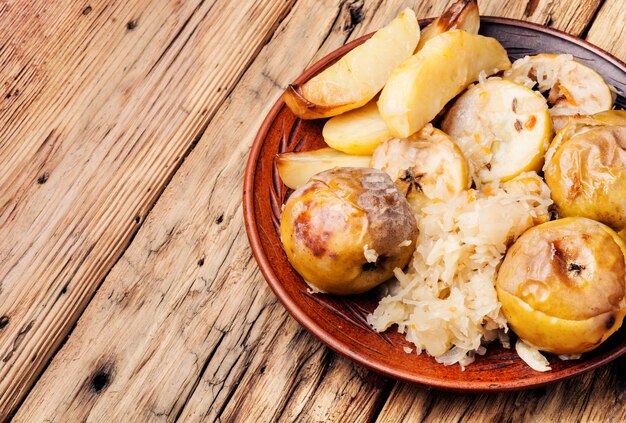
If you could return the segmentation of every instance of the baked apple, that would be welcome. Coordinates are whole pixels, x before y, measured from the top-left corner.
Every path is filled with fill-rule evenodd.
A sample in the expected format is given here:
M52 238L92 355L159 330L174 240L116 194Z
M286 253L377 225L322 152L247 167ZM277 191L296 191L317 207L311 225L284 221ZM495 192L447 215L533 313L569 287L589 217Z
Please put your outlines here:
M415 218L407 201L402 193L393 183L387 174L377 169L359 168L337 168L314 175L309 182L294 192L285 204L281 219L280 232L284 249L290 262L296 270L315 291L343 295L363 293L392 277L395 268L402 268L407 265L414 251L418 232Z
M389 130L378 110L375 99L364 106L346 112L338 116L333 117L326 122L323 131L324 140L331 147L349 154L370 155L378 145L392 138ZM452 29L460 29L470 33L477 34L479 29L480 18L477 4L475 0L459 0L449 6L446 11L423 30L416 51L420 50L426 42L438 35Z
M473 179L479 184L491 181L506 181L525 171L539 171L543 164L544 155L552 138L552 125L546 101L540 94L522 85L497 78L493 78L473 86L458 98L447 114L442 124L442 128L459 146L471 164Z
M620 328L626 311L626 266L625 261L626 245L616 233L606 225L587 218L577 217L552 221L534 227L525 232L508 251L498 273L496 287L502 310L510 326L523 341L541 350L552 353L572 355L584 353L594 349Z
M555 138L550 148L546 165L544 169L546 181L552 192L552 196L561 216L584 216L604 223L619 231L626 229L626 112L604 112L597 118L590 117L572 120ZM613 125L609 123L622 122L622 125Z
M560 54L541 54L534 56L527 56L514 62L511 68L504 73L504 78L532 87L536 85L539 92L548 92L548 101L551 106L550 111L555 129L562 129L572 116L592 114L611 109L613 102L613 96L610 87L602 77L592 69L574 60L571 55Z
M413 209L417 212L431 200L447 200L459 193L470 186L469 169L467 161L458 146L445 133L429 124L419 131L406 139L393 139L384 143L377 148L372 156L371 166L387 173L406 196Z

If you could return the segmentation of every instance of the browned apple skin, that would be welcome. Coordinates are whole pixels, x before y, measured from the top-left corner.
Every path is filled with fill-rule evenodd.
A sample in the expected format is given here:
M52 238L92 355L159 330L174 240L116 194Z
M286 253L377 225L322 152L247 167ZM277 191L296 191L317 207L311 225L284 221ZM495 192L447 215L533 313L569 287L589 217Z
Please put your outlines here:
M594 349L621 327L626 310L626 267L625 260L626 246L614 231L604 224L580 217L562 219L535 226L523 234L509 250L498 273L496 288L503 312L510 326L520 338L541 350L557 354L580 354Z
M553 154L545 167L545 178L561 216L581 216L600 221L619 231L626 229L626 113L619 111L612 111L572 121L558 133L550 148Z
M342 295L358 294L371 289L391 277L395 268L402 268L407 265L413 253L418 232L415 218L407 201L388 175L376 169L360 168L336 168L313 176L309 182L294 192L286 203L282 214L280 230L284 249L290 262L299 274L314 288L323 292ZM375 263L368 263L363 250L366 245L368 249L374 249L379 257ZM411 245L404 245L408 239Z

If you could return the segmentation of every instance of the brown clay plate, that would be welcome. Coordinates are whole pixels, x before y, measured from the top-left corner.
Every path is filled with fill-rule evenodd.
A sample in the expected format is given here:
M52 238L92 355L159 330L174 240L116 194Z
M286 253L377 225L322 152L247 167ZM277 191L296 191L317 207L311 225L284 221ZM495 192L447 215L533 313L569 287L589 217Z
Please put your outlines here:
M494 343L488 348L488 352L462 371L459 365L443 366L427 355L406 354L402 347L411 345L392 328L380 335L368 326L365 316L376 308L377 300L373 294L347 297L313 294L307 293L307 286L289 263L281 245L278 233L281 206L290 192L281 182L274 164L275 155L282 152L311 150L325 146L321 133L324 120L307 121L296 118L280 98L266 117L253 144L246 170L244 192L245 224L253 252L268 283L283 304L296 320L333 350L375 371L394 378L436 388L458 391L501 391L535 387L572 377L607 363L626 352L626 327L622 329L596 350L575 361L563 361L553 356L548 357L553 370L546 373L535 372L519 359L514 350L505 349ZM528 55L543 53L570 53L578 60L594 69L622 93L626 92L626 65L606 52L584 41L559 31L520 21L491 17L482 17L480 34L497 38L507 50L512 60ZM331 53L303 73L295 82L301 84L353 48L370 37L364 36ZM616 101L617 108L626 107L626 99L620 95ZM419 23L423 26L430 20L424 20Z

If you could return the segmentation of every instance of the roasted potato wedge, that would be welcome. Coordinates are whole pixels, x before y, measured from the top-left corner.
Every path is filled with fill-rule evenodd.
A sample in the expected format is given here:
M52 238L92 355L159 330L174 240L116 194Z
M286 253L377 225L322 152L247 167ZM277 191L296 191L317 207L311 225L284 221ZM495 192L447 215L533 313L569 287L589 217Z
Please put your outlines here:
M371 155L376 148L382 143L390 139L391 135L387 126L380 116L377 105L375 101L370 101L367 105L347 112L329 119L324 126L323 131L323 136L326 143L331 147L335 149L349 154L364 155Z
M621 327L626 311L625 258L626 246L614 231L599 222L579 217L555 220L532 228L523 234L508 251L498 273L496 288L503 312L510 326L521 339L543 351L559 354L580 354L595 349Z
M532 88L536 84L540 92L549 92L548 101L551 105L550 112L552 116L554 129L558 130L565 126L570 116L593 114L612 109L613 97L610 87L600 75L590 68L572 59L572 55L540 54L535 56L525 57L514 62L511 68L503 74L505 78Z
M367 103L381 90L392 71L412 54L416 47L420 36L420 29L414 12L407 8L389 24L375 33L372 37L363 44L353 49L332 65L302 85L290 85L282 97L294 114L304 119L324 118L337 115L359 107Z
M522 85L497 78L493 78L473 86L458 98L447 114L442 124L442 128L459 146L470 162L474 181L479 185L489 181L508 180L525 171L539 171L543 164L543 157L552 138L552 125L546 101L540 94Z
M376 147L392 137L377 108L376 101L372 100L366 105L339 115L328 120L324 127L323 135L326 142L331 147L349 154L371 154ZM424 29L421 34L419 43L416 51L422 48L425 42L444 32L454 29L460 29L475 34L479 31L480 18L477 4L475 0L459 0L449 6L447 10Z
M480 25L480 18L478 6L476 0L459 0L449 6L443 14L432 22L422 31L416 52L420 50L426 42L438 35L453 29L459 29L474 34L478 33Z
M281 153L275 157L276 165L281 179L286 186L293 189L296 189L307 183L312 176L323 171L338 167L369 167L372 156L349 155L330 148L323 148L314 151Z
M469 169L468 164L459 147L445 133L431 125L428 125L421 130L406 139L392 139L380 145L374 152L372 156L371 166L382 170L388 174L405 195L416 213L432 200L446 200L456 195L470 186Z
M380 113L394 137L405 138L421 129L437 115L449 101L466 88L468 84L478 79L482 71L489 75L511 67L506 51L498 41L494 39L457 30L452 30L439 35L430 40L418 53L410 57L394 70L381 93L378 103Z
M294 192L286 203L282 214L280 230L284 249L291 264L315 291L343 295L363 293L388 279L393 275L394 268L405 268L413 253L418 233L416 221L404 196L385 173L375 169L361 168L336 168L316 175L306 184Z
M557 135L551 145L544 170L546 181L551 189L553 198L561 216L583 216L600 221L619 231L626 229L626 112L621 111L603 112L596 117L579 118L570 121ZM621 125L610 124L622 122Z

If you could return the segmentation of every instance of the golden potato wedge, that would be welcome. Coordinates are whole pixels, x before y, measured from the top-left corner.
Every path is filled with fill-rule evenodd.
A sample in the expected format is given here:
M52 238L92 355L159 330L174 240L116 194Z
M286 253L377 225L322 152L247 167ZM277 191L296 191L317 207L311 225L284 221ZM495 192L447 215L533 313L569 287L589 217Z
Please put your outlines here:
M459 29L474 34L478 34L480 23L480 18L478 6L476 0L459 0L449 6L443 14L428 25L421 33L420 40L417 47L416 52L420 50L426 42L438 35L453 29Z
M439 35L432 39L416 54L412 56L394 70L381 93L378 104L380 114L394 137L405 138L419 130L440 112L448 102L479 77L482 72L490 75L509 68L510 64L506 51L496 39L468 33L460 30L452 30Z
M420 37L420 29L414 12L407 8L389 24L375 33L369 40L349 52L335 63L302 85L290 85L282 97L294 114L304 119L312 119L330 117L359 107L370 101L382 88L393 70L413 53Z
M371 155L376 148L382 143L390 139L391 135L387 126L380 115L375 101L371 101L362 107L347 112L329 119L324 126L323 131L323 136L325 141L330 147L348 154L363 155Z
M315 151L281 153L276 156L276 165L282 181L289 188L296 189L308 182L312 176L323 171L338 167L370 167L371 156L349 155L331 148L323 148Z
M323 133L326 143L333 148L351 154L372 154L374 149L382 143L392 138L388 129L377 109L376 103L373 99L366 105L332 118L325 125ZM449 6L447 10L424 29L421 34L419 43L416 51L422 48L425 42L444 32L453 29L461 29L474 34L478 33L480 21L480 17L476 0L459 0Z
M479 185L489 181L508 180L525 171L539 171L543 164L543 157L552 138L552 124L545 98L538 93L520 84L497 78L493 78L473 86L457 99L448 112L442 124L442 128L459 146L470 162L474 181Z

